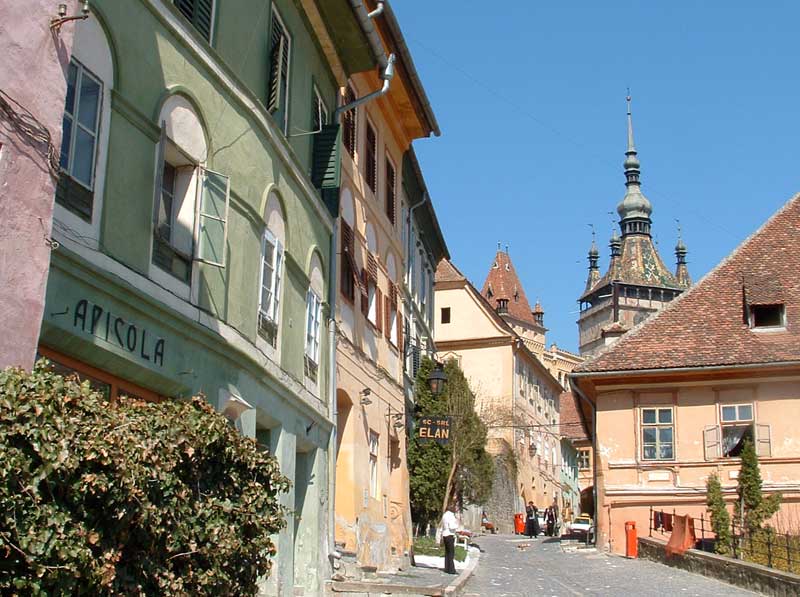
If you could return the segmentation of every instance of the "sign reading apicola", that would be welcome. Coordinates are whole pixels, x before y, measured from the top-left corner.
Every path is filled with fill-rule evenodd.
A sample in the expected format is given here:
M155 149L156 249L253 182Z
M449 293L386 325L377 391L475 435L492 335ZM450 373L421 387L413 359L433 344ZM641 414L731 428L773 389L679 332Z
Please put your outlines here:
M419 441L435 441L441 444L448 443L451 429L451 418L444 416L427 416L419 419L417 423L417 434Z

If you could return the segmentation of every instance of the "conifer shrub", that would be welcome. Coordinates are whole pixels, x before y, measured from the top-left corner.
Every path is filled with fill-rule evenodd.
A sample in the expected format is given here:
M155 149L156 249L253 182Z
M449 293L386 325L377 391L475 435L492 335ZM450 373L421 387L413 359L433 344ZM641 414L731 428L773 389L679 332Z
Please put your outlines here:
M741 460L737 491L739 505L736 509L736 523L748 533L756 533L761 530L765 522L771 518L780 508L782 497L781 493L775 493L764 499L762 492L762 480L757 455L752 441L748 438L744 440L743 448L740 455Z
M729 555L731 552L731 518L724 501L721 485L719 478L715 473L708 477L707 484L707 505L710 512L712 529L716 536L715 549L716 553L722 555Z
M42 360L31 373L10 369L0 373L0 593L4 595L255 595L258 579L268 575L275 549L270 537L284 526L284 513L276 496L288 488L288 480L280 474L276 460L238 432L202 398L154 404L125 399L110 403L84 383L50 373Z

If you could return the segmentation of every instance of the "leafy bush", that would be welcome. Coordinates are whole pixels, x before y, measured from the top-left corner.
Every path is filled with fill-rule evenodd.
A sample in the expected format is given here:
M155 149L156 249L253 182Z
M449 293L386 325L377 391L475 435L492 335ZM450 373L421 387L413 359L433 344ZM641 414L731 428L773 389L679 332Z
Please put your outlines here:
M85 383L51 374L41 361L32 373L10 369L0 373L0 593L7 595L255 595L258 579L269 573L275 548L269 537L285 525L277 494L289 488L274 459L236 431L201 398L152 404L125 399L111 405Z

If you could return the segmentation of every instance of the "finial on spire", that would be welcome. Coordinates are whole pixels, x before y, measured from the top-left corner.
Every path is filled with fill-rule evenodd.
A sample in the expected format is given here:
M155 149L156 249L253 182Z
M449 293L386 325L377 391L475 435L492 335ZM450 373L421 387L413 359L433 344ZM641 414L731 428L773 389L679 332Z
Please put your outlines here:
M506 250L505 251L508 256L509 253L509 246L507 243L505 246Z
M635 155L636 151L634 141L632 122L632 117L630 88L628 88L627 91L626 101L627 103L627 123L628 145L628 149L626 153Z
M501 249L501 241L498 241L497 243L497 247L498 253Z

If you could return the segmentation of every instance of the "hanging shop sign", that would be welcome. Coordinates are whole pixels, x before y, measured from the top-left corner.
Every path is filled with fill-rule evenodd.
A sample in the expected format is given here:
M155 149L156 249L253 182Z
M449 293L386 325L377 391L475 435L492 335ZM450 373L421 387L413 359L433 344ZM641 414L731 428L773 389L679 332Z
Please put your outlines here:
M133 321L128 321L100 305L92 303L86 299L79 299L75 305L73 312L73 327L100 339L116 345L141 359L162 367L164 363L165 340L149 333L147 329Z
M450 441L451 423L451 417L443 416L428 416L419 418L417 425L417 436L420 441L434 441L441 444L445 444Z

